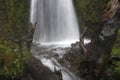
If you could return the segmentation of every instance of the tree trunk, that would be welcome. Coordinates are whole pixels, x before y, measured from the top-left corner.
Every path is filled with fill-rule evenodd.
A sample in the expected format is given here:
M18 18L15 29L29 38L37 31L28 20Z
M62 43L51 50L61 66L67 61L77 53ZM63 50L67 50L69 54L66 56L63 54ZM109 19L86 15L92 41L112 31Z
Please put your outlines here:
M107 18L103 20L105 21L100 22L97 26L97 28L94 32L93 37L92 35L91 41L86 47L87 51L85 55L83 55L83 60L81 61L80 68L80 77L85 78L85 80L100 80L100 78L108 76L106 74L106 69L108 66L108 64L111 58L111 52L114 44L116 40L116 36L119 28L120 23L119 25L120 13L120 9L119 7L115 10L117 10L115 14L112 18ZM113 6L115 5L110 5Z

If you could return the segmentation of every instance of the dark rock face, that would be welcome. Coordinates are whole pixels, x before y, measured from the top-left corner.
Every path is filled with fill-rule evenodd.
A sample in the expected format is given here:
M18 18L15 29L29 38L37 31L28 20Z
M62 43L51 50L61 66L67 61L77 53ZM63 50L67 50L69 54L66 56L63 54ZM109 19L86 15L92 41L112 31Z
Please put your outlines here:
M6 76L2 75L0 75L0 79L2 80L6 80Z
M72 44L71 45L71 46L67 52L66 50L66 52L63 57L64 58L59 59L58 61L62 66L67 68L68 69L76 75L78 76L79 74L79 65L82 57L81 50L79 44L79 42L77 42Z
M37 61L40 61L42 57L48 59L52 61L52 58L54 58L57 61L58 64L56 64L56 62L53 61L54 64L55 66L58 66L59 63L61 66L65 68L60 68L60 70L63 70L61 72L64 71L64 72L67 72L67 74L69 74L70 76L73 78L73 76L71 76L71 73L69 74L69 72L68 71L72 72L73 74L75 74L76 77L77 77L77 80L78 80L78 77L77 76L79 75L79 69L78 68L79 68L80 60L81 59L81 54L80 53L81 50L80 51L79 42L77 42L71 45L72 47L55 47L55 46L42 46L42 45L39 46L39 45L37 46L37 45L34 45L32 46L32 52L34 56L37 58L40 59L40 60ZM57 77L58 80L60 78L59 75L55 76L56 74L55 74L56 72L55 73L51 73L51 71L49 72L47 70L44 70L45 72L44 73L42 72L44 74L45 73L46 74L46 73L49 74L50 73L54 75L50 75L54 77L54 76ZM37 73L37 74L41 74L41 73ZM68 71L65 70L68 69ZM49 78L48 80L51 79ZM41 62L39 64L41 64ZM33 64L32 62L31 64ZM45 68L45 66L43 66ZM52 80L54 80L53 78ZM66 68L66 69L63 69ZM49 76L46 76L49 77ZM73 79L76 80L76 79ZM35 66L35 65L34 65ZM40 67L39 67L40 68ZM38 70L37 71L38 71ZM47 72L46 72L47 71ZM61 79L60 79L61 80Z
M57 75L57 74L50 71L51 70L44 66L43 65L40 61L41 60L38 60L33 56L32 55L29 61L25 63L26 66L25 71L26 69L25 76L24 75L22 80L61 80L60 77L60 75Z

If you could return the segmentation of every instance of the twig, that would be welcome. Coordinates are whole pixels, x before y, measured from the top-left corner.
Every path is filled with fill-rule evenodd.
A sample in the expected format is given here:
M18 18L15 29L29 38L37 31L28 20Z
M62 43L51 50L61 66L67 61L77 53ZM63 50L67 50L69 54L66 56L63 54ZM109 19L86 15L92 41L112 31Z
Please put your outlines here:
M83 51L83 54L86 54L87 50L84 45L84 37L87 31L88 31L88 27L87 27L80 36L80 47Z

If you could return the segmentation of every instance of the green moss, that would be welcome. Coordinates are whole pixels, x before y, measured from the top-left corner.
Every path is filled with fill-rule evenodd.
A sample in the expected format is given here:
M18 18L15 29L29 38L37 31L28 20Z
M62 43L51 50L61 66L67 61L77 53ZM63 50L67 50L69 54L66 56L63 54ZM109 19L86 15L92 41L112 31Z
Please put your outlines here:
M28 29L27 24L28 24L29 14L29 1L31 0L0 0L0 76L2 75L7 77L12 78L7 80L9 80L14 79L21 76L23 71L24 65L23 66L24 60L25 60L29 59L26 57L23 59L21 56L21 51L19 50L19 46L17 42L16 41L23 38L25 35L26 37L26 33ZM30 54L27 49L26 47L26 43L25 45L23 40L22 46L23 50L23 53L27 54L25 55L27 56L31 55Z
M106 0L88 0L90 1L86 0L73 0L75 5L76 11L78 15L78 20L81 22L79 22L81 26L80 27L84 26L85 24L87 27L91 27L93 25L88 25L96 22L97 22L101 19L100 18L102 11L103 8Z
M119 56L120 56L120 29L118 32L117 39L114 46L113 45L112 54ZM117 61L113 63L117 66L114 66L114 77L117 79L115 80L119 80L120 78L119 79L120 73L120 62L118 61Z
M120 62L116 62L116 65L115 72L119 72L120 74Z
M120 29L118 32L117 39L114 46L113 45L112 53L118 55L120 55Z
M15 43L10 40L6 41L7 40L4 41L0 40L2 43L0 45L0 75L2 75L6 77L6 78L10 77L9 78L8 80L11 79L13 80L22 76L24 71L24 62L29 59L30 53L27 49L26 46L26 44L23 44L23 53L25 53L25 57L23 57L22 59L21 54L19 50L19 46Z
M120 47L116 46L114 48L113 46L112 52L113 54L120 55Z

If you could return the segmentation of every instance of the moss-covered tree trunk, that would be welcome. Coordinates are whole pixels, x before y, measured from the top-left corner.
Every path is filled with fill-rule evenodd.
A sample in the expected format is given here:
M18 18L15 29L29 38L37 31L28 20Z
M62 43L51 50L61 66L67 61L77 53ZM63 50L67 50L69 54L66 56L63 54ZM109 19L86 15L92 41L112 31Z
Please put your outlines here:
M110 10L112 12L111 10L112 7L116 8L112 10L116 10L117 11L113 11L114 15L111 16L113 17L109 17L112 13L111 13L105 16L103 21L103 18L100 23L96 25L96 30L95 30L91 39L91 41L86 47L87 51L83 56L83 60L81 61L80 68L80 77L85 78L85 80L101 80L103 77L103 80L110 80L110 79L106 77L109 77L107 72L107 68L108 68L111 57L111 52L114 44L116 40L117 30L118 32L119 27L120 23L119 25L120 17L120 6L119 8L120 4L118 0L117 4L113 4L113 3L111 4L109 9L108 10L108 14ZM114 6L118 5L118 7L115 7ZM104 11L103 15L103 17L105 13ZM107 5L110 3L109 1ZM111 1L113 0L109 0Z

